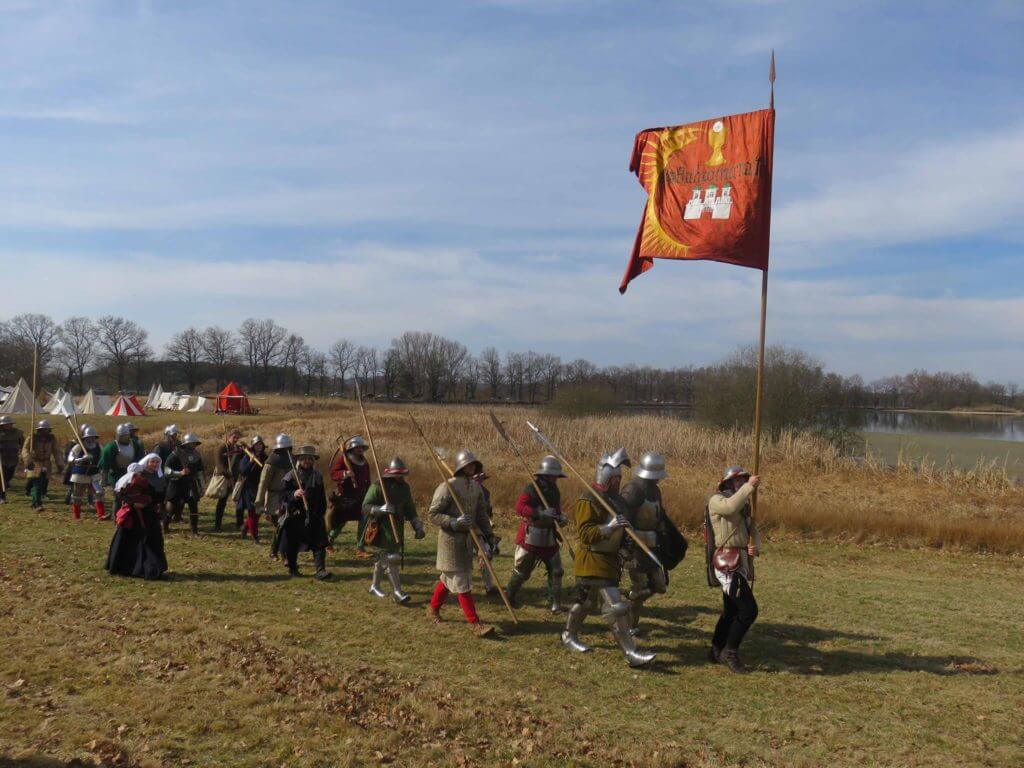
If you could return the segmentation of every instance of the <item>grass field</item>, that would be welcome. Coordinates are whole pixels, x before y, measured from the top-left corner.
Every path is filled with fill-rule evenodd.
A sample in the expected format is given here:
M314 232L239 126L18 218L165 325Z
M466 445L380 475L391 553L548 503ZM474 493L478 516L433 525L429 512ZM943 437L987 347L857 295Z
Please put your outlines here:
M1024 759L1019 716L1024 704L1024 642L1019 631L1021 559L786 540L770 541L759 567L758 595L762 610L745 650L755 674L740 678L704 661L719 597L703 585L698 548L674 573L669 594L653 602L643 644L660 654L651 670L629 671L597 619L586 626L595 654L571 656L556 644L560 623L544 610L538 580L514 629L499 604L481 601L481 614L503 628L500 640L473 639L452 605L442 628L429 624L422 609L433 581L433 534L409 552L405 577L414 602L406 609L367 596L368 568L344 550L331 558L334 580L319 584L307 575L291 581L260 547L228 535L170 535L167 546L174 578L161 584L109 577L101 569L112 525L91 520L72 525L64 511L33 514L21 500L0 508L0 714L0 764L25 766L98 759L120 766L603 765L1020 765ZM511 533L509 513L499 510L499 529ZM511 563L507 554L496 562L505 577Z
M211 505L204 501L201 538L174 532L167 541L173 580L156 584L106 576L101 568L112 531L111 523L71 522L52 483L53 504L41 515L28 510L20 479L0 511L0 765L34 766L102 763L115 766L606 765L703 766L734 765L1024 765L1024 643L1020 630L1024 490L985 470L951 473L846 461L818 441L791 434L766 447L761 519L769 535L756 586L762 614L744 650L756 673L738 678L704 660L721 597L704 585L696 525L708 489L721 466L749 454L749 437L648 416L569 420L511 407L498 412L532 458L539 456L521 421L538 417L585 472L599 452L623 443L635 455L654 446L667 452L672 477L664 483L667 506L691 536L691 556L673 573L669 594L653 601L643 644L660 654L651 670L629 671L598 619L589 621L586 636L597 652L571 656L556 643L561 624L543 609L539 574L515 628L498 602L479 601L483 619L500 624L500 640L472 638L453 604L440 629L427 622L423 608L433 581L434 531L410 549L404 574L414 602L406 609L368 596L368 564L351 556L351 532L330 560L333 581L314 582L307 554L302 578L291 581L260 547L228 534L210 534ZM407 415L415 412L433 443L450 451L465 443L481 454L491 473L499 532L510 543L514 524L509 507L524 479L480 408L373 406L369 410L381 453L406 457L421 508L437 481L423 446L412 438ZM325 464L337 435L358 432L358 414L350 404L280 402L266 415L241 419L166 413L139 420L149 445L172 419L212 441L225 424L320 443ZM495 564L503 580L510 573L510 545ZM108 436L115 419L87 417Z

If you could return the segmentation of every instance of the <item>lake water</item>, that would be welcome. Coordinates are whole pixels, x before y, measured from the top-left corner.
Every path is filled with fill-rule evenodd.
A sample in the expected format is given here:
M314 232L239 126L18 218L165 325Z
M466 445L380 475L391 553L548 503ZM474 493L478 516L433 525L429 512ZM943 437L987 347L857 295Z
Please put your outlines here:
M944 435L1024 442L1024 417L1008 415L993 415L905 412L859 410L848 412L851 428L870 433Z

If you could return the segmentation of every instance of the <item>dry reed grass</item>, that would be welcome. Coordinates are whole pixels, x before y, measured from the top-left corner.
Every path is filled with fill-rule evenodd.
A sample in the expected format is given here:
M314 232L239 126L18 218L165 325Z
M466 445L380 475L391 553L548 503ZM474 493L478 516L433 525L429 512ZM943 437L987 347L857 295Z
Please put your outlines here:
M850 459L827 441L807 433L786 433L762 445L763 487L759 514L763 531L918 546L950 547L999 552L1024 551L1024 489L1014 484L997 462L981 462L970 471L902 458L893 468L874 457ZM594 461L603 452L623 445L634 458L651 449L667 455L671 477L662 484L667 505L678 522L693 532L699 525L704 505L724 465L749 462L753 443L748 433L720 430L653 414L575 417L554 416L523 407L500 407L495 411L531 462L544 455L525 424L527 419L538 422L580 472L589 477ZM396 405L371 402L366 405L382 462L392 455L401 455L413 469L411 483L418 499L425 503L439 476L408 418L413 413L434 445L451 455L462 446L477 452L491 475L489 483L499 516L511 515L511 505L528 478L489 422L487 406ZM266 434L281 428L299 442L313 441L320 446L325 470L338 436L363 432L358 409L349 401L319 401L281 409L290 417L260 425ZM577 482L563 481L563 495L571 497L579 491Z

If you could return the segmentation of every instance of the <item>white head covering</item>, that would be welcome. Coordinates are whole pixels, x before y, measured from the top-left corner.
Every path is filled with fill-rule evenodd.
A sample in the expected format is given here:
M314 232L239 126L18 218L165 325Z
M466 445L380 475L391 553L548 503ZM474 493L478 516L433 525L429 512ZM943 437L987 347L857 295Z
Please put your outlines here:
M145 467L151 460L155 459L159 462L161 461L159 455L155 453L151 453L144 456L140 462L130 464L124 476L119 479L115 485L115 491L121 491L131 482L135 475L142 473L146 471ZM156 472L157 477L163 477L162 465L159 465Z

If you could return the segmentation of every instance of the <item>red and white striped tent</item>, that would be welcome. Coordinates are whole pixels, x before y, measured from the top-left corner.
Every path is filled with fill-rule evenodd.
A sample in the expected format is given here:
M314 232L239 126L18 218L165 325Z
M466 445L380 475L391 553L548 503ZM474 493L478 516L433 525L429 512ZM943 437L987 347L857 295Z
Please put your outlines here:
M126 396L122 392L112 406L105 414L109 416L146 416L145 412L134 395Z

